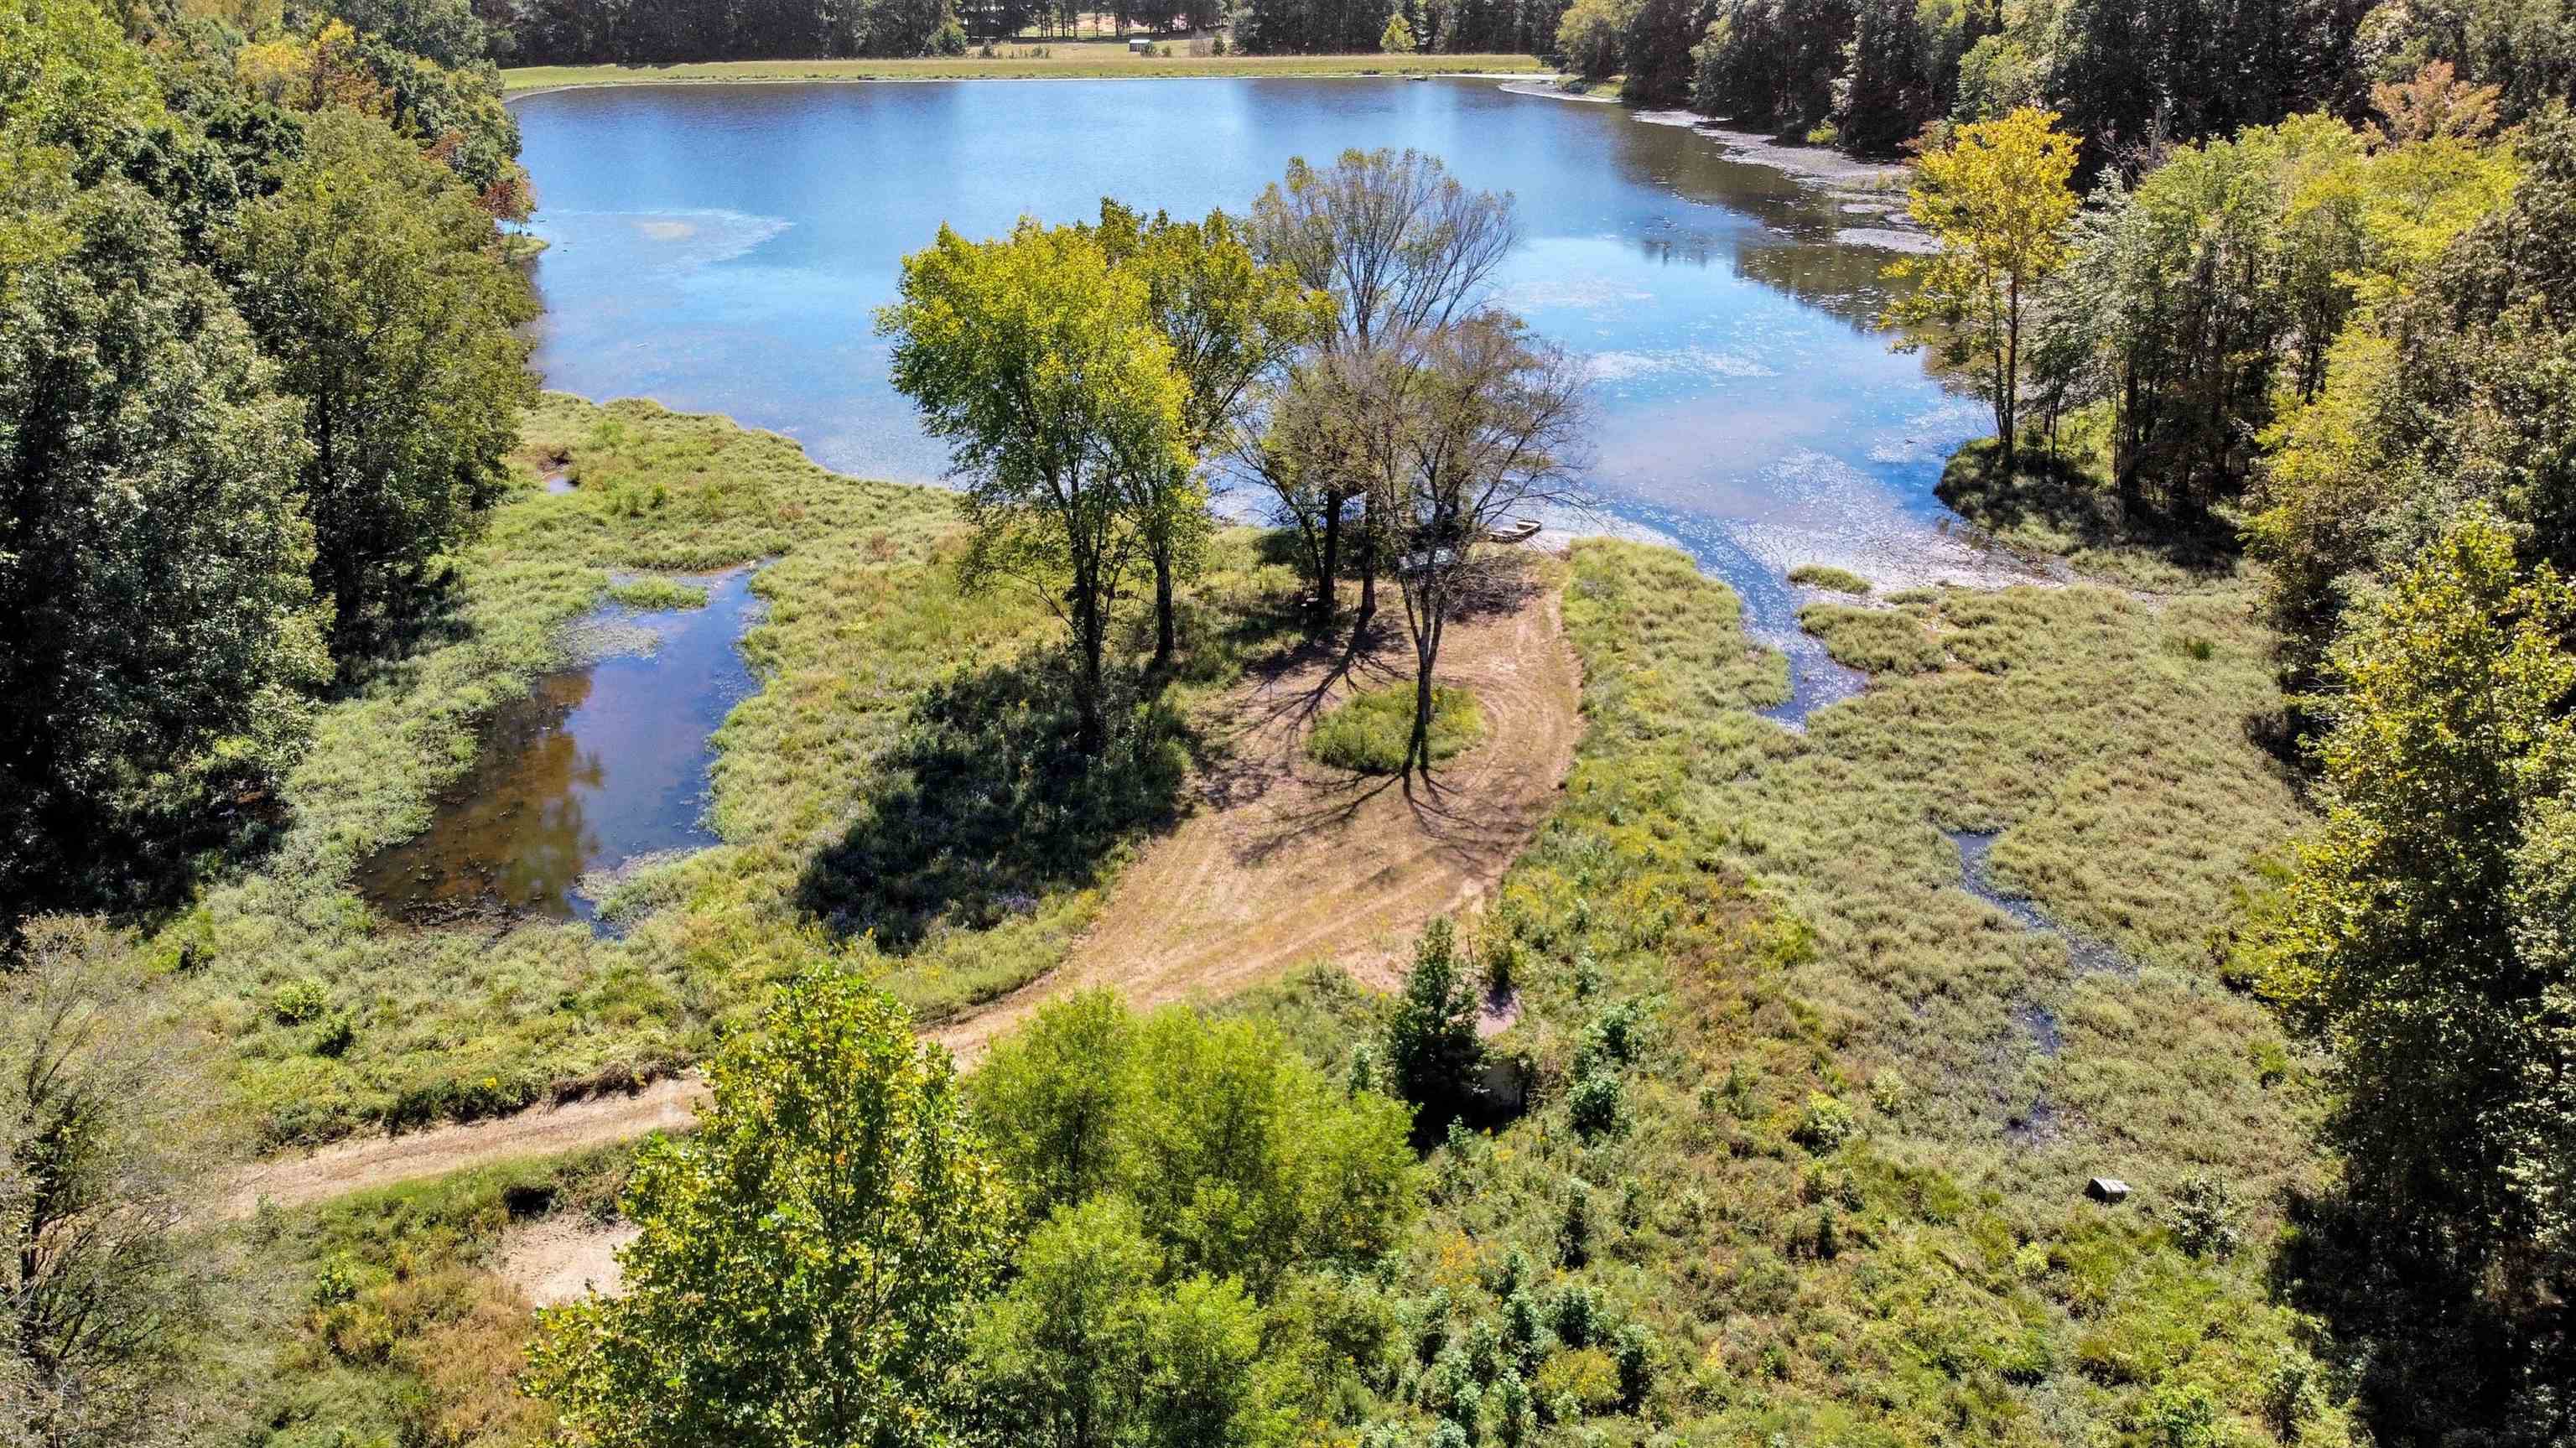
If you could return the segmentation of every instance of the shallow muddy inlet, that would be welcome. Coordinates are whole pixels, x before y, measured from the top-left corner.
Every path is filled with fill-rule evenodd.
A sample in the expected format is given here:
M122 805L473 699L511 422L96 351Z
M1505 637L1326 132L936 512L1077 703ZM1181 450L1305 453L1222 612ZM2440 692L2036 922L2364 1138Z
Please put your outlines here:
M704 818L714 730L758 682L736 645L760 612L745 568L701 580L708 601L701 607L644 612L610 604L583 621L582 632L610 650L593 662L537 679L527 697L500 708L484 725L473 767L441 794L427 830L368 859L358 873L360 892L387 911L424 923L489 914L531 914L565 920L594 920L600 903L583 889L585 878L652 854L715 844Z

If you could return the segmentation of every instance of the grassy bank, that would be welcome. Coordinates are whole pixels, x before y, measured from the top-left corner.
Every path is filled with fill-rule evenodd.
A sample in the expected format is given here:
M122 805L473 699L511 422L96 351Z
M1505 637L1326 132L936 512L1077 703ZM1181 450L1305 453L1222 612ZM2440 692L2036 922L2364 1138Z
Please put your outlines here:
M928 1019L1013 987L1049 967L1091 916L1129 841L1166 812L1187 754L1191 701L1228 680L1294 591L1285 571L1256 557L1250 535L1228 535L1192 601L1190 667L1171 689L1123 715L1118 764L1081 791L1065 788L1046 714L1055 623L1025 590L959 584L960 522L950 493L839 477L811 463L790 440L633 401L605 407L553 394L530 414L517 464L526 476L463 567L454 607L421 645L326 711L308 754L285 784L277 848L144 942L169 979L174 1015L226 1042L233 1099L269 1142L327 1139L362 1126L473 1116L663 1072L702 1051L710 1026L756 999L764 982L820 951L875 972ZM756 560L765 616L742 643L765 683L722 728L709 813L718 846L631 872L608 900L622 935L512 915L426 930L373 909L349 884L357 862L424 825L437 790L473 760L479 719L578 647L568 626L608 600L617 570L701 571ZM862 918L900 920L900 939L864 935ZM578 483L559 496L536 485L555 471ZM1011 816L1035 812L1052 828L1011 830ZM1016 745L994 739L1006 719L1021 731Z
M1544 73L1548 68L1533 56L1516 54L1322 55L1188 55L1187 42L1171 41L1172 55L1134 56L1121 41L1007 44L997 56L711 62L652 65L531 66L503 70L505 92L515 95L540 90L590 86L671 83L725 83L1231 76L1310 77Z
M2156 606L2088 587L1902 595L1893 610L1810 613L1840 653L1865 613L1874 638L1918 634L1906 666L1792 736L1749 712L1780 695L1778 660L1747 648L1732 594L1673 554L1604 541L1578 547L1566 615L1586 664L1590 732L1560 814L1500 891L1476 949L1509 959L1526 1011L1513 1037L1544 1083L1537 1112L1493 1136L1456 1137L1432 1159L1435 1211L1407 1255L1408 1312L1430 1321L1421 1371L1397 1397L1435 1411L1486 1340L1512 1340L1513 1292L1594 1323L1589 1350L1563 1338L1537 1369L1537 1392L1571 1394L1612 1442L1993 1443L2339 1440L2345 1427L2294 1317L2271 1304L2266 1279L2284 1187L2314 1175L2301 1074L2263 1011L2222 986L2206 947L2248 862L2299 820L2290 792L2243 726L2271 701L2264 639L2229 592ZM2033 928L1963 888L1962 856L1943 829L1998 832L1989 877L2078 936ZM1318 1043L1351 1013L1291 999L1278 1008ZM2138 1194L2117 1208L2084 1198L2091 1174L2126 1177ZM1464 1345L1464 1369L1443 1366L1442 1341Z

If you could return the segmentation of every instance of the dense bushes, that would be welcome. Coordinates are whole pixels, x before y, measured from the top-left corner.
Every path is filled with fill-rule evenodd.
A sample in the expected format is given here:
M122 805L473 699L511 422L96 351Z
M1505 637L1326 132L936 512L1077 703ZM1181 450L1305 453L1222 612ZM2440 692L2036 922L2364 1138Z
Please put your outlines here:
M9 789L0 810L0 922L16 916L40 890L117 894L170 885L191 851L261 825L261 801L298 740L311 688L330 675L315 630L327 630L348 666L382 619L406 609L494 492L529 384L516 328L533 310L523 280L501 260L493 217L524 209L515 134L490 75L461 76L337 22L250 38L218 24L169 25L135 12L143 45L85 0L25 0L0 11L0 293L7 367L0 394L0 599L22 626L0 641L0 683L29 708L1 748Z
M137 188L115 181L23 221L7 235L40 259L0 273L0 484L9 505L0 544L0 607L12 621L0 653L0 685L17 719L0 751L0 923L40 891L115 892L172 865L169 851L194 833L193 814L223 790L251 788L281 765L307 716L304 692L328 674L311 583L313 534L297 502L298 473L311 455L292 406L217 283L186 259L167 217Z

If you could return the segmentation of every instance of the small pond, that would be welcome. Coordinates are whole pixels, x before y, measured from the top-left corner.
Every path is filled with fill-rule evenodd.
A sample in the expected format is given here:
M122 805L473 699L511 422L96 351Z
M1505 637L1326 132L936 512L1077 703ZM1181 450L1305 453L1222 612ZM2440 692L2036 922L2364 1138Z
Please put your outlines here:
M716 842L705 820L714 730L759 683L737 646L760 612L747 567L701 580L708 600L703 607L643 612L611 604L591 615L575 632L598 651L593 661L537 679L528 696L496 710L483 726L474 766L439 797L428 829L366 860L357 877L362 894L387 911L424 923L521 913L592 922L601 903L593 893L605 873L657 853L701 848Z

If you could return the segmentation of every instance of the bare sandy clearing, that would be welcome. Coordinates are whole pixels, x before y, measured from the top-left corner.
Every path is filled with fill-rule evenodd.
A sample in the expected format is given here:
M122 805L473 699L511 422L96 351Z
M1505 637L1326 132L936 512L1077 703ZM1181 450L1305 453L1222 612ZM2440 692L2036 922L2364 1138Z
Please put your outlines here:
M1564 636L1557 589L1533 588L1502 609L1449 626L1439 680L1474 692L1487 720L1486 740L1439 769L1430 785L1351 775L1308 759L1303 740L1314 719L1359 690L1410 681L1413 657L1397 623L1373 631L1370 650L1345 665L1339 655L1302 657L1249 681L1228 706L1236 727L1222 765L1201 779L1199 807L1121 876L1107 908L1062 968L934 1035L968 1058L1050 998L1085 988L1115 987L1136 1007L1223 997L1316 959L1336 960L1373 985L1394 984L1415 933L1434 916L1471 906L1497 881L1550 811L1579 737L1579 666Z
M654 1082L632 1093L600 1095L555 1106L538 1107L494 1120L446 1125L397 1135L352 1138L303 1155L272 1160L236 1180L221 1214L235 1219L253 1214L263 1199L279 1207L296 1207L379 1186L448 1173L514 1158L566 1153L594 1145L691 1127L707 1090L693 1073Z
M615 1295L623 1279L616 1252L640 1235L640 1229L626 1222L603 1226L571 1214L511 1227L505 1235L498 1273L523 1293L534 1307L551 1307L575 1301L592 1294Z

